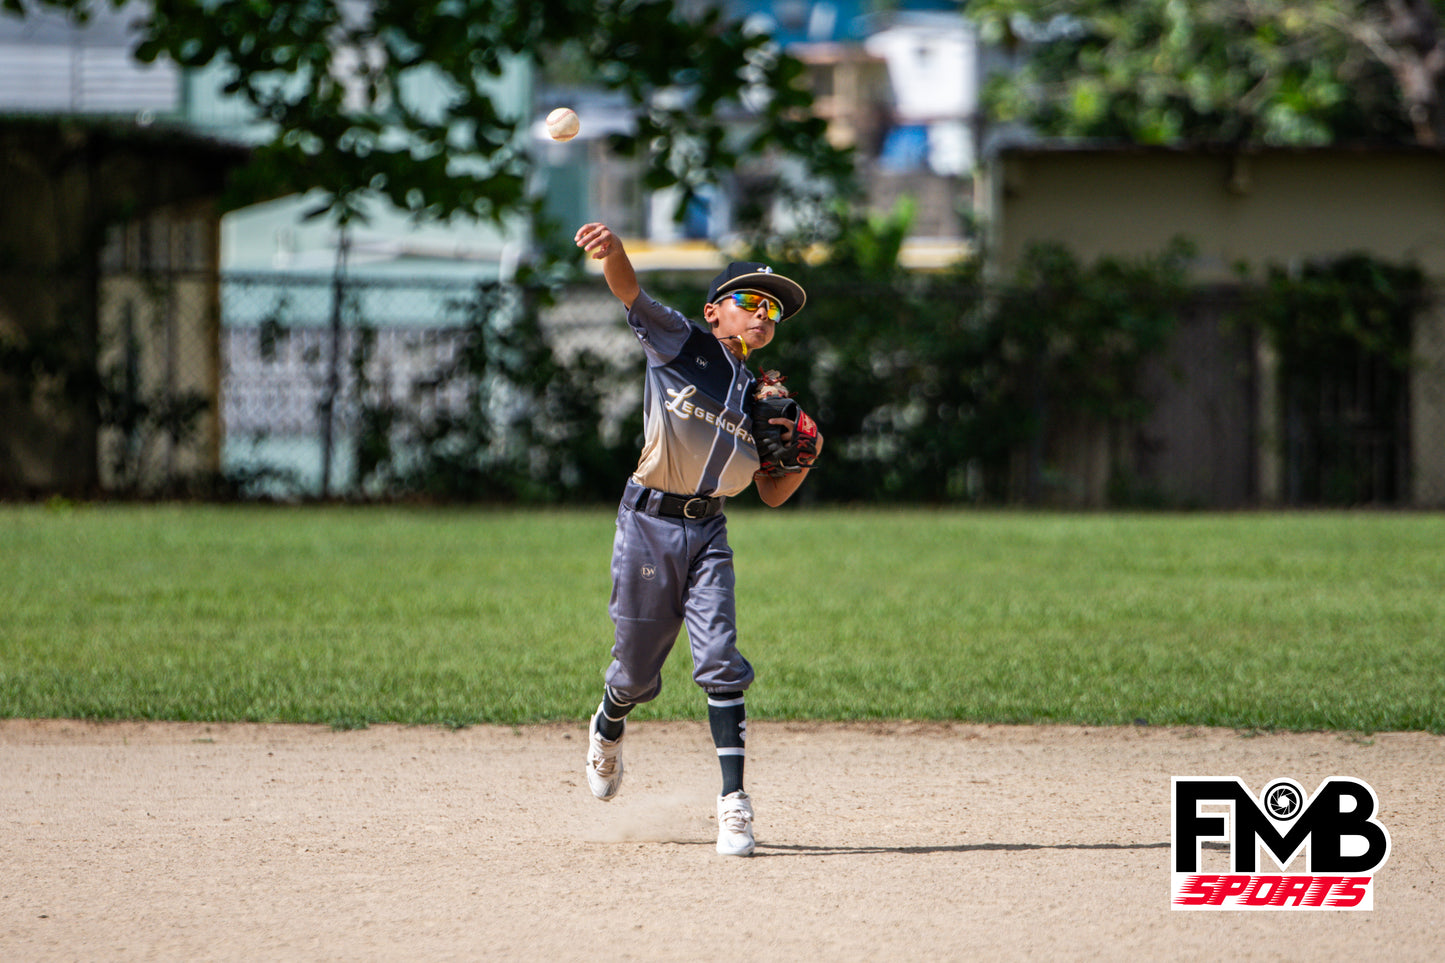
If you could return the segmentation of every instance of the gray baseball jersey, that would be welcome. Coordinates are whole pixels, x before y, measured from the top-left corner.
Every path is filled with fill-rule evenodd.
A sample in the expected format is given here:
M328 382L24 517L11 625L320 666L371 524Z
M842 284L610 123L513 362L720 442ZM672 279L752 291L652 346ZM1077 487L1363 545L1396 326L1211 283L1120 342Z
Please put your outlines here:
M645 349L648 361L644 393L644 445L634 479L652 489L684 495L734 495L747 488L760 464L746 409L754 378L745 366L709 332L696 327L683 315L644 294L640 293L628 314L628 322Z
M681 314L641 293L628 313L628 321L645 350L648 362L644 390L644 446L637 468L626 487L618 513L612 563L613 590L609 609L616 628L612 661L605 678L618 697L636 704L652 700L661 689L661 669L684 623L687 627L694 665L694 681L708 693L743 691L752 683L753 669L737 648L733 553L727 541L726 517L678 518L658 514L658 491L681 495L731 496L747 488L759 464L746 407L755 380L745 366L709 332L695 326Z

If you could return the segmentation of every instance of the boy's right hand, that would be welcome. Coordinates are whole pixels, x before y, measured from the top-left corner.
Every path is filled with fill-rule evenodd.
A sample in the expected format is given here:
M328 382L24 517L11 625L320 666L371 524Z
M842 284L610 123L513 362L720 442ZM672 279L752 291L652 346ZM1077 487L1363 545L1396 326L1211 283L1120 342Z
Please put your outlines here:
M575 243L589 253L593 259L603 260L612 252L615 244L617 250L621 251L621 242L607 225L595 222L584 225L576 232Z
M612 230L602 223L593 222L584 225L576 232L575 243L589 253L593 259L602 260L602 271L611 292L630 310L641 292L635 272L625 252L622 241Z

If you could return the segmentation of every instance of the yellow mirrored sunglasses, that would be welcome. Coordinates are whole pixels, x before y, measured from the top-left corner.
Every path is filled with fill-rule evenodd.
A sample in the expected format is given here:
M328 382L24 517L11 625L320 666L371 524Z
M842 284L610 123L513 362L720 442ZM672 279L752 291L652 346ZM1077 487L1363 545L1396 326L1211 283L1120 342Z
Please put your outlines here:
M756 312L759 306L766 305L766 317L770 320L776 322L780 319L782 311L781 304L774 298L757 292L740 290L732 292L724 296L732 300L734 304L750 314Z

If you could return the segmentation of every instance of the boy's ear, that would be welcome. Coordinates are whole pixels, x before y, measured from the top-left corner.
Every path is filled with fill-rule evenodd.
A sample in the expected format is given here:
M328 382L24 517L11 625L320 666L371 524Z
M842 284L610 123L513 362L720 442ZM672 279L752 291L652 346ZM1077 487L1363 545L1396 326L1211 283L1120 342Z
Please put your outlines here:
M717 306L713 303L708 303L704 305L703 318L709 326L715 328L720 323L716 316L717 312Z

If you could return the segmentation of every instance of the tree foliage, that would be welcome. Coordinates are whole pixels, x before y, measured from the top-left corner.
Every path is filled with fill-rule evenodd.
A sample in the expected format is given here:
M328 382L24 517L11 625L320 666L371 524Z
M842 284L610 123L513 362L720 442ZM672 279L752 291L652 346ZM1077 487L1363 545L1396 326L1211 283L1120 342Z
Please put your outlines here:
M1019 74L994 81L989 99L1000 119L1025 121L1047 135L1113 138L1148 144L1194 141L1311 145L1345 141L1445 143L1445 40L1440 21L1441 0L1137 0L1122 4L1106 0L978 0L967 7L988 40L1010 47L1028 47L1030 57Z
M1291 377L1318 377L1349 371L1358 357L1376 358L1399 373L1410 365L1414 320L1428 303L1428 291L1423 271L1415 264L1394 265L1357 252L1331 260L1308 263L1293 272L1275 264L1268 268L1264 281L1249 302L1249 316L1263 328L1280 357L1281 371Z
M1431 307L1431 295L1422 270L1416 264L1390 264L1359 252L1288 269L1270 265L1262 283L1247 288L1241 315L1261 330L1278 356L1282 428L1278 440L1287 466L1285 498L1292 503L1359 504L1392 502L1405 496L1408 468L1399 454L1408 450L1409 369L1414 362L1412 344L1417 318Z
M404 0L277 0L218 3L201 0L3 0L4 9L21 17L41 8L57 9L82 22L102 3L136 12L141 62L166 58L183 68L223 67L226 93L245 101L269 128L245 179L253 195L316 187L326 192L322 209L344 222L361 214L363 198L378 195L417 217L499 219L529 208L527 113L509 114L497 100L498 81L517 59L536 65L565 50L601 87L624 92L639 109L636 132L615 138L620 151L646 155L648 187L681 186L685 197L748 155L776 149L801 158L815 180L845 182L851 170L848 155L828 146L821 121L810 115L811 94L799 83L804 67L765 36L749 33L714 8L688 18L670 0L450 0L420 4ZM741 138L728 136L724 119L741 116L750 122ZM411 96L420 85L445 91L441 100Z
M441 500L544 503L597 499L602 492L612 494L635 465L641 425L640 410L615 432L600 432L606 402L638 378L633 366L588 350L559 356L542 332L531 296L547 296L544 289L487 281L453 304L462 321L462 346L452 359L413 384L409 400L394 399L363 380L370 354L360 353L352 361L358 375L353 382L362 428L356 438L358 473L362 487L371 497L424 497ZM415 399L432 397L464 387L464 404L417 404Z
M760 365L787 373L803 407L816 415L828 439L825 458L805 489L805 497L829 500L946 501L1022 499L1040 494L1025 478L1021 487L1012 470L1015 458L1041 439L1046 422L1063 411L1085 412L1101 424L1133 425L1149 413L1139 382L1146 363L1161 352L1189 295L1184 273L1190 247L1178 241L1156 256L1134 260L1107 258L1086 265L1059 244L1032 245L1012 276L985 283L975 261L935 274L911 275L876 257L876 225L860 222L842 236L837 259L825 264L789 266L788 272L810 291L808 309L788 322Z

